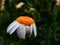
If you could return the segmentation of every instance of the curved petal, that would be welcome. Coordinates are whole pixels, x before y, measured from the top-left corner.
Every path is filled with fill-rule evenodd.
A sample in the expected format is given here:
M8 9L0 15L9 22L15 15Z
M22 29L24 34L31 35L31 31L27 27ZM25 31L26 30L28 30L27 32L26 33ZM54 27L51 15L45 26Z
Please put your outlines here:
M34 35L36 38L37 34L37 29L35 24L33 24Z
M32 26L31 24L30 29L30 33L29 38L32 34L32 30L33 32Z
M17 30L17 34L20 39L25 39L26 34L26 30L24 25L20 25L18 29Z
M13 26L14 28L14 26L16 23L16 21L14 21L8 26L7 31L8 33L9 31Z
M7 33L11 34L10 35L18 28L20 24L18 22L14 21L8 26L7 31Z
M25 26L26 28L26 32L29 33L30 33L30 27L29 26Z

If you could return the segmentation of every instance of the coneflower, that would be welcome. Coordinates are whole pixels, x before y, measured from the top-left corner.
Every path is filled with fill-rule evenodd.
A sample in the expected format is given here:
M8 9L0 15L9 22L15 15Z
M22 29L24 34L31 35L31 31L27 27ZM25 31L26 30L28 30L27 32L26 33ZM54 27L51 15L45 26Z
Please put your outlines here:
M35 22L33 18L26 16L21 16L19 17L9 25L7 29L7 33L11 34L10 35L16 30L17 34L20 39L25 39L26 34L29 34L29 38L32 34L33 31L34 33L34 37L38 36L37 35L37 31Z

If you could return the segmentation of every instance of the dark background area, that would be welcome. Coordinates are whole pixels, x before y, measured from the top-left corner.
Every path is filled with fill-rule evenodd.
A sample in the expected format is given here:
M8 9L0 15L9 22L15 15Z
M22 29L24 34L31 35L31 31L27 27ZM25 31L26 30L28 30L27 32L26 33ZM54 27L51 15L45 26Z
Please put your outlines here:
M58 5L56 5L56 0L5 0L5 9L2 11L0 11L0 45L60 45L60 6ZM18 17L21 16L25 15L32 17L35 21L37 26L37 32L38 34L36 38L34 36L33 38L33 34L30 38L27 38L27 35L25 40L19 39L17 36L15 31L12 35L7 34L7 31L6 33L8 25ZM23 5L22 7L18 9L14 6L19 3L21 2L24 2L25 3L24 6ZM34 9L31 9L32 8Z

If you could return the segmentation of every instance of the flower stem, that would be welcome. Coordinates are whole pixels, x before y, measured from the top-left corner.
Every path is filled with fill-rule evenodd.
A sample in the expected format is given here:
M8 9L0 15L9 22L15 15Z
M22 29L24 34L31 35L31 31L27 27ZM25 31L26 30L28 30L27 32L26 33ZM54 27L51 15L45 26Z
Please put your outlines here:
M47 29L48 27L46 34L46 45L50 45L50 29L51 29L48 23Z

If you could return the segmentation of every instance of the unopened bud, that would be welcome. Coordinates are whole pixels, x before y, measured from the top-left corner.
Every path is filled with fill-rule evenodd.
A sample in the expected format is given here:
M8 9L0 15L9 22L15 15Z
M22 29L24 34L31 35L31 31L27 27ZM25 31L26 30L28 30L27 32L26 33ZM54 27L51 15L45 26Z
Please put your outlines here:
M59 0L55 0L58 2L55 4L60 5L60 1Z
M17 7L15 8L21 8L24 4L25 3L21 2L15 6Z
M35 11L35 8L30 8L31 11Z
M5 0L2 0L1 7L1 11L4 10L5 5L3 4L5 4Z

